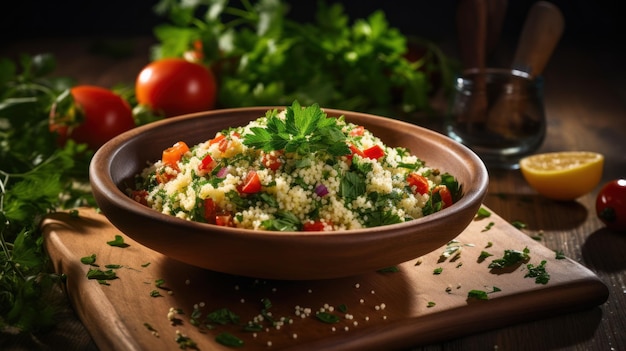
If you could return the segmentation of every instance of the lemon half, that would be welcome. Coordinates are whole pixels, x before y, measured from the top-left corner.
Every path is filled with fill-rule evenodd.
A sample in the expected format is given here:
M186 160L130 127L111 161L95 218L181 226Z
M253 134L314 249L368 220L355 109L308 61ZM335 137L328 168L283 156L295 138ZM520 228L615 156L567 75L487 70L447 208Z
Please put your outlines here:
M564 151L532 155L521 159L519 163L521 171L528 184L540 194L548 198L556 200L573 200L590 192L597 186L601 179L603 170L604 156L598 153L585 151Z

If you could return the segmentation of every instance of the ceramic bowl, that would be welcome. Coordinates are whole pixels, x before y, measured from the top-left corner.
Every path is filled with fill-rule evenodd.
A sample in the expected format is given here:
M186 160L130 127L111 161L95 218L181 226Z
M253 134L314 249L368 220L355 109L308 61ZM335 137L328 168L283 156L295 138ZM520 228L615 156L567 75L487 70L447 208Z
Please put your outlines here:
M441 247L461 233L472 220L480 207L488 186L488 173L482 161L466 147L441 134L415 125L384 117L340 110L324 109L329 116L344 115L347 121L364 126L390 146L405 146L429 166L454 175L463 187L463 197L451 206L433 214L408 222L372 228L331 232L275 232L233 228L189 221L166 215L135 202L124 193L132 185L134 176L147 166L147 162L159 160L163 151L181 139L191 146L214 137L215 133L230 127L245 125L275 107L252 107L209 111L166 119L133 129L112 139L96 152L90 166L90 181L97 205L111 223L133 240L164 255L188 264L224 273L267 279L302 280L335 278L367 273L414 259Z

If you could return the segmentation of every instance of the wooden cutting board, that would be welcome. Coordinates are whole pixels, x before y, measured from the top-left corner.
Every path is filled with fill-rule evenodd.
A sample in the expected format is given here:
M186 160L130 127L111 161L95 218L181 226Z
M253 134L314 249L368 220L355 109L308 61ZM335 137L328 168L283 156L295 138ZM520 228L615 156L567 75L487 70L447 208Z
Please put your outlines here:
M569 259L556 259L556 254L494 214L489 217L473 221L455 241L429 254L396 267L397 271L373 272L365 275L321 281L270 281L229 275L196 268L168 258L135 242L111 225L104 216L91 209L80 209L78 217L62 212L51 215L43 223L45 245L57 272L66 274L68 294L79 317L87 327L99 348L103 350L178 350L177 332L196 342L198 350L231 350L216 341L218 335L228 333L243 341L242 350L270 349L326 350L353 349L366 350L395 349L436 342L507 325L601 305L608 297L608 289L591 271ZM502 258L505 250L529 249L529 262L504 270L492 270L487 267L493 259ZM239 323L222 325L212 322L207 328L206 315L219 309L226 309L239 317ZM546 260L545 268L550 277L548 284L536 283L533 277L525 277L529 270L527 264L539 265ZM86 277L90 268L106 271L109 264L122 266L113 270L118 278L101 282ZM255 321L264 328L255 332L243 331L241 327L260 315L267 318ZM322 322L314 316L321 309L339 318L335 323ZM468 298L470 290L489 292L487 300ZM120 234L128 247L117 247L106 244ZM444 251L454 245L460 246L460 255L445 257ZM81 258L95 255L97 267L81 263ZM493 255L483 260L479 258L483 250ZM175 319L170 320L167 313L173 308ZM192 317L201 323L199 327L192 324Z

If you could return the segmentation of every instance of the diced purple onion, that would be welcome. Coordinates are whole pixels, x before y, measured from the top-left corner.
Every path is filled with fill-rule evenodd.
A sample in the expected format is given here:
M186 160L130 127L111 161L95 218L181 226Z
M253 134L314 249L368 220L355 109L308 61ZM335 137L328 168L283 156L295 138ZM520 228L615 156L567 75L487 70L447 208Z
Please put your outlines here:
M315 193L320 197L322 197L328 194L329 191L328 191L327 187L323 184L318 184L315 189Z
M218 171L217 175L216 173L217 178L224 178L227 174L229 172L229 168L227 167L223 167Z

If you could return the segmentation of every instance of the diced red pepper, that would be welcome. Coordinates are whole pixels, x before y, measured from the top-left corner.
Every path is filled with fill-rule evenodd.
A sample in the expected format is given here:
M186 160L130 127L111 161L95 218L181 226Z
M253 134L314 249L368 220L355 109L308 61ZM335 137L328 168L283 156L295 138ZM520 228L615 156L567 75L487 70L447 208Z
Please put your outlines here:
M433 194L438 193L440 196L444 206L442 207L445 208L451 206L453 203L452 196L450 190L444 185L439 185L434 188L432 192Z
M385 153L383 149L379 145L375 145L363 151L363 155L367 158L372 159L380 159L380 158L385 156Z
M259 192L262 188L259 176L255 170L250 170L247 175L240 187L239 190L240 193L251 194Z
M414 193L418 193L422 195L428 193L429 189L429 184L427 179L423 176L419 174L415 173L410 173L407 177L407 181L410 186L414 188Z

